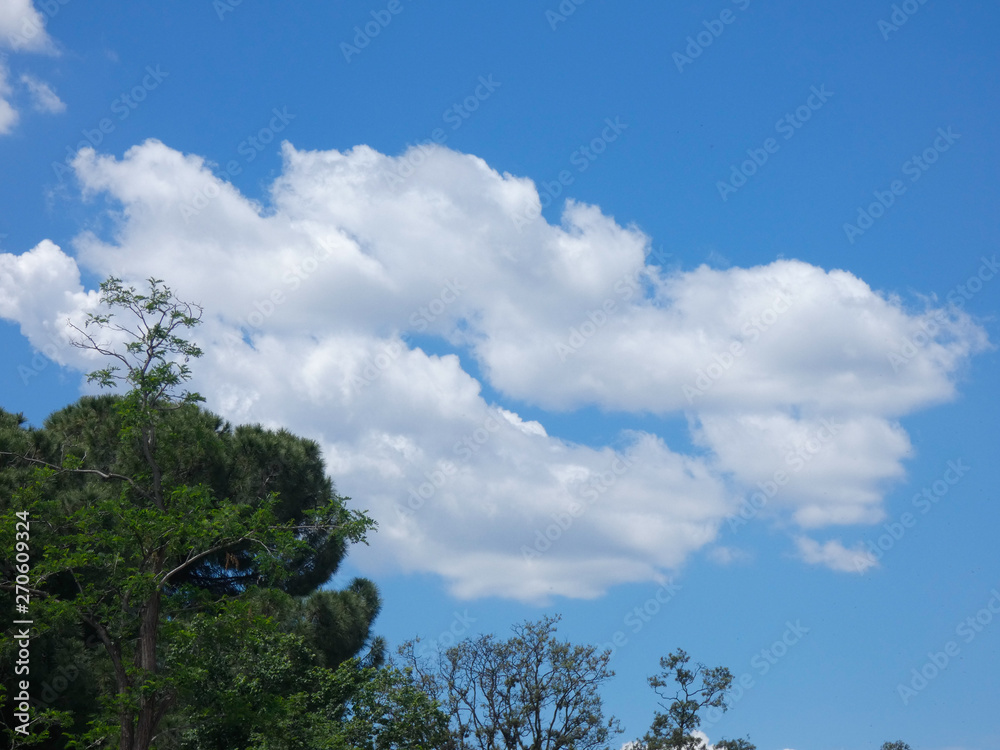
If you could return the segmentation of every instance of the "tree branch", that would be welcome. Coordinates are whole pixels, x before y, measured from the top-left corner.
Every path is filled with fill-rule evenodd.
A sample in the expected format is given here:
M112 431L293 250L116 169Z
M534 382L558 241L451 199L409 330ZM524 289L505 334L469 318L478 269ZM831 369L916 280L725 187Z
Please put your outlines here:
M92 474L106 480L115 479L125 481L134 489L144 497L149 499L149 495L144 491L129 477L114 473L105 472L95 469L69 469L38 459L21 454L5 451L0 451L0 456L8 456L46 467L60 473Z

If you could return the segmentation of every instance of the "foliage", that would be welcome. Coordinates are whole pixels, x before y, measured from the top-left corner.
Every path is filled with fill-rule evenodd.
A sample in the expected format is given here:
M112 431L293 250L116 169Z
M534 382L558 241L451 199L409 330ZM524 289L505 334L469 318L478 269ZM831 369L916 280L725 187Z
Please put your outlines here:
M514 750L596 750L604 747L621 730L613 717L605 721L599 687L614 674L608 667L610 652L598 653L594 647L575 645L555 639L558 617L547 617L535 623L527 622L514 628L514 637L500 642L492 634L465 640L440 655L437 663L422 664L414 652L417 641L409 641L399 649L404 662L428 693L437 698L450 719L451 735L449 750L493 749Z
M120 396L86 399L48 419L42 430L25 430L23 418L0 411L0 544L13 549L14 513L31 511L31 613L50 630L72 628L104 652L104 669L87 672L100 686L100 711L84 730L63 720L62 731L87 747L119 746L124 750L146 750L185 689L180 674L164 669L164 653L191 636L193 614L240 596L253 586L272 585L298 592L310 590L329 576L350 542L362 541L375 523L361 512L348 510L324 474L316 444L256 427L236 431L196 406L201 396L179 389L191 378L187 360L202 353L178 334L199 323L200 309L178 301L163 283L151 278L145 295L113 278L101 285L102 302L113 310L124 309L135 321L122 326L112 312L89 316L87 326L124 341L124 351L86 331L78 345L118 360L90 377L103 386L126 385L130 390ZM343 601L320 594L313 610L333 614L347 600L364 623L338 623L354 640L325 650L330 665L349 657L368 637L368 627L378 608L377 593L361 584ZM13 589L10 568L3 570L3 589ZM95 649L85 645L82 663L91 661ZM268 447L279 451L270 461L260 461ZM278 496L288 486L297 495Z
M669 701L669 705L660 704L667 712L656 712L649 731L639 743L644 750L703 750L705 742L693 734L701 724L700 710L708 708L728 709L726 698L733 681L732 673L725 667L707 668L698 662L693 669L688 667L690 657L682 648L660 659L661 672L649 678L649 684L661 699ZM721 740L715 747L731 750L754 750L754 746L748 740L738 739L734 740Z
M334 669L322 666L323 657L311 648L307 639L278 622L297 606L286 593L263 590L198 615L165 656L181 687L184 708L169 719L162 734L162 745L190 750L229 750L236 747L257 750L283 750L432 748L440 746L446 736L446 719L431 700L403 674L391 668L367 666L355 657L342 662Z

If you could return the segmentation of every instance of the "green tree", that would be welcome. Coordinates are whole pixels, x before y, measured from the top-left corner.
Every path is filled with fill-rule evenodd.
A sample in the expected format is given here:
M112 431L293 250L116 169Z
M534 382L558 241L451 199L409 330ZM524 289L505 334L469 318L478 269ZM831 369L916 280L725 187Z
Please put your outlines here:
M661 699L670 703L659 704L666 712L656 712L649 731L638 743L643 750L702 750L706 746L704 741L693 735L701 724L700 710L708 708L727 710L726 698L733 681L732 673L725 667L708 668L699 663L689 669L690 657L682 648L660 659L661 672L649 678L649 684ZM731 750L754 750L755 746L746 739L722 740L715 747Z
M229 750L247 748L258 750L282 750L436 748L447 739L447 720L430 698L403 673L391 668L367 666L357 659L349 659L332 668L323 666L325 659L296 628L298 604L274 589L253 591L232 606L195 615L183 639L176 639L165 656L181 691L181 708L166 720L160 745L188 750Z
M89 376L103 387L125 386L122 396L87 399L51 417L42 430L23 430L23 417L0 413L0 524L4 549L14 548L15 512L30 511L32 556L30 592L39 637L54 637L75 627L85 643L100 643L107 669L91 671L93 679L110 683L101 695L101 709L80 738L93 746L113 744L123 750L147 750L184 691L183 679L164 668L165 652L192 637L192 614L213 607L218 616L254 586L267 585L302 594L326 580L351 542L363 541L374 522L333 492L314 443L256 427L236 431L197 407L202 397L181 389L191 376L187 362L202 352L179 335L200 322L200 308L176 300L168 288L152 278L147 295L113 278L101 285L102 301L111 311L90 316L79 345L116 361ZM306 609L314 619L354 639L350 644L323 646L330 667L350 657L358 644L368 641L368 627L379 606L371 588L360 582L348 592L322 593ZM341 615L347 608L367 622L360 627ZM3 589L14 589L11 570L4 569ZM122 325L114 315L122 309L132 317ZM118 348L98 335L125 341ZM65 717L50 713L48 718L65 722ZM294 469L309 466L303 476Z
M882 746L881 745L881 750L911 750L909 745L902 741L898 740L893 742L884 742Z
M608 667L610 652L599 652L593 647L558 641L555 636L559 617L546 617L537 622L526 622L514 628L514 637L502 641L489 634L466 640L440 654L437 662L423 663L415 651L419 640L407 642L399 650L404 664L428 693L437 698L450 721L451 741L445 747L451 750L596 750L607 747L613 736L621 731L615 717L605 720L599 687L615 674Z

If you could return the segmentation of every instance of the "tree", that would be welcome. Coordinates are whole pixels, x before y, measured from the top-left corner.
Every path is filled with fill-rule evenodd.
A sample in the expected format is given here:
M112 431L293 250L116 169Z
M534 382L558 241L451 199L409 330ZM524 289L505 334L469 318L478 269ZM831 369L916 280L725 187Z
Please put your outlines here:
M898 740L890 743L889 741L883 743L880 750L911 750L909 745L902 741Z
M163 283L151 278L147 295L113 278L101 285L101 299L110 312L90 316L78 345L117 361L89 376L102 387L123 386L123 396L88 399L50 418L42 430L24 430L22 417L0 413L0 489L4 490L0 512L4 549L14 549L15 513L30 513L32 562L29 587L35 619L44 624L41 637L74 627L97 640L110 668L94 678L111 683L102 697L102 712L91 720L81 739L94 745L113 743L122 750L147 750L184 691L183 678L164 669L166 652L193 637L193 614L211 608L221 617L253 586L267 584L297 594L324 582L350 542L362 541L375 523L333 492L314 443L253 427L237 432L197 406L202 397L180 389L191 377L187 362L202 351L179 335L200 322L201 308L177 300ZM361 583L347 597L368 624L377 611L377 597ZM298 464L309 468L304 477L285 470L280 461L259 461L269 446L287 449ZM344 600L320 595L314 607L316 614L333 614ZM332 663L349 658L352 646L325 649ZM368 640L368 629L340 622L357 642ZM14 590L12 570L4 569L1 589ZM125 342L123 347L97 338L96 330ZM122 309L134 318L122 325L114 315ZM283 497L276 493L288 485L298 489Z
M593 646L574 645L554 638L560 617L546 617L537 622L526 622L514 628L514 637L501 642L489 634L466 640L440 654L436 663L423 664L416 654L417 640L405 643L399 650L404 664L428 693L438 699L450 720L451 737L447 750L561 750L595 750L606 747L610 739L621 731L614 716L605 721L599 687L614 674L608 667L610 652L599 653Z
M430 698L404 674L392 668L367 666L354 657L331 668L324 666L324 657L312 647L308 638L287 625L290 612L294 622L297 606L282 591L255 590L222 611L197 614L185 639L175 641L164 659L177 675L182 708L166 720L159 745L187 750L232 750L239 747L260 750L321 750L387 750L391 748L437 749L447 739L447 720Z
M701 723L700 710L708 708L728 709L726 698L733 681L732 673L725 667L706 668L703 664L697 663L693 670L687 666L691 658L682 648L660 659L661 672L649 678L649 684L662 700L670 701L669 705L661 703L666 712L656 712L649 731L638 744L645 750L701 750L706 746L704 741L693 735ZM746 739L722 740L715 746L729 750L754 750L755 746Z

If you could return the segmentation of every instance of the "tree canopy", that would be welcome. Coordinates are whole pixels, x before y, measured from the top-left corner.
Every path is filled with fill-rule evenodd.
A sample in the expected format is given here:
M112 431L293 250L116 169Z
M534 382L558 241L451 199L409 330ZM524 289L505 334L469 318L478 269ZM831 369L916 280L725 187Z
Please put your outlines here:
M666 711L656 711L649 731L639 743L643 750L704 750L705 742L694 734L701 725L700 710L707 708L729 709L726 700L733 681L732 673L725 667L706 668L701 662L689 667L690 657L682 648L660 659L660 673L649 677L649 684L663 701L670 701L659 705ZM755 746L745 739L722 739L714 745L723 750L754 750Z
M33 740L57 747L80 746L146 750L150 747L210 747L208 723L248 747L339 747L333 730L382 711L415 710L433 716L433 703L413 701L399 672L378 670L383 644L370 633L381 603L375 584L358 578L342 591L316 591L335 572L350 543L363 541L375 523L334 492L316 442L258 425L234 427L199 406L201 396L182 389L191 377L188 361L202 352L182 335L200 322L200 308L177 300L163 283L151 278L145 293L112 278L100 286L106 311L90 316L77 344L112 360L89 379L118 393L84 399L51 415L40 428L29 428L22 416L0 410L0 543L13 549L15 513L31 513L30 591L35 643L50 645L32 676L94 687L91 694L63 688L36 715ZM295 714L302 727L311 726L297 711L317 716L315 728L328 740L294 738L284 727ZM370 692L349 696L348 688L370 680L396 691L377 700ZM255 729L241 740L233 733L256 725L233 719L263 709ZM219 711L205 714L205 706L244 707L227 715L225 731L219 728ZM5 564L0 592L10 600L14 570ZM237 675L234 683L206 677L205 664L212 663L218 675ZM0 658L10 659L12 641L0 642ZM9 735L17 733L4 707ZM368 646L366 664L354 658ZM193 653L202 666L190 667Z
M500 641L491 634L468 639L438 655L437 661L420 660L416 651L417 641L409 641L399 649L404 665L414 673L425 690L439 701L450 720L451 738L447 747L453 750L602 750L621 730L615 717L605 718L599 688L615 674L608 667L610 652L599 652L596 648L556 640L558 617L546 617L536 622L526 622L515 627L513 637Z

